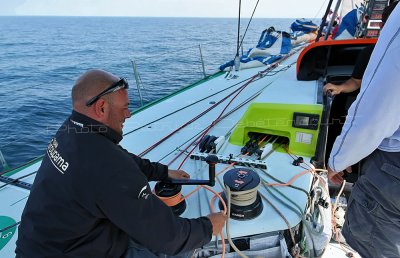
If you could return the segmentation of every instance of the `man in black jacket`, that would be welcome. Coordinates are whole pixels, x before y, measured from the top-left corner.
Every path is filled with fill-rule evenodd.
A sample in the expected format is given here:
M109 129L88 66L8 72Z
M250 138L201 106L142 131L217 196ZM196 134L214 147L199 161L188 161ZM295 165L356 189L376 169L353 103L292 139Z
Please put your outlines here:
M210 242L212 234L217 234L223 227L226 217L221 213L215 213L195 219L188 219L175 216L169 207L152 194L148 180L162 180L166 178L189 178L188 174L180 170L168 170L167 166L137 157L118 145L122 138L123 122L132 115L128 109L127 81L102 70L92 70L83 74L77 81L72 90L73 111L71 116L65 121L49 144L45 155L36 177L22 217L16 251L18 257L26 258L45 257L72 257L76 258L103 257L157 257L161 254L174 255L184 253Z

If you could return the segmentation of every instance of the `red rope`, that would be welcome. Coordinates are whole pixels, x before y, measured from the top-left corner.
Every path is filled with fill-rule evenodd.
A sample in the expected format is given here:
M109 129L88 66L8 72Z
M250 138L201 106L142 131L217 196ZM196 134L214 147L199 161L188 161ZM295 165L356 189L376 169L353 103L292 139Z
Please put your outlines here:
M185 149L183 150L168 163L168 167L183 153L195 142L198 141L189 153L185 158L180 165L178 169L180 169L186 160L201 141L201 140L210 130L213 126L219 122L221 117L227 108L232 102L241 92L241 91L257 78L261 74L263 74L278 66L282 62L292 56L296 51L287 55L277 62L269 66L269 67L255 75L250 78L248 82L225 97L215 104L184 124L170 133L138 155L140 157L144 156L160 144L166 140L178 131L195 121L202 116L230 97L233 93L237 92L236 94L225 107L217 118L213 121L202 135L198 137L185 147Z
M197 120L199 118L217 106L230 97L231 94L236 92L241 89L242 85L241 87L237 89L223 98L219 101L199 114L195 117L190 120L176 129L148 148L139 154L138 156L141 157L146 154L150 152L153 149L166 140L178 131Z
M221 112L217 118L212 122L205 132L201 135L200 139L204 139L202 138L209 132L212 127L220 121L220 117L221 117L228 107L233 101L249 84L254 81L254 79L258 77L258 74L250 78L250 80L243 85L233 98L232 98ZM178 168L178 170L182 167L184 163L201 141L201 140L197 142L181 163ZM185 149L185 150L175 157L175 159L181 155L182 153L188 149L190 145L188 145Z

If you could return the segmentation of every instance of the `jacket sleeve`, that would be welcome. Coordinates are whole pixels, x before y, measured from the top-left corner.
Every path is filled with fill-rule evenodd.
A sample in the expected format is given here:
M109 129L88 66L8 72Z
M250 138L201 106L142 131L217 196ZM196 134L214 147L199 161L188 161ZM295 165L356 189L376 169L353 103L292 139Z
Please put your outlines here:
M157 197L152 194L147 181L142 173L133 173L121 170L113 171L112 176L105 177L103 185L98 191L97 205L105 216L115 225L130 236L136 242L151 250L169 255L173 255L182 252L196 249L206 244L211 240L212 232L212 225L210 221L207 217L202 217L195 219L182 218L173 214L171 209L167 206Z
M390 138L398 134L400 127L400 116L398 110L398 103L400 95L400 88L397 84L400 80L400 64L397 59L400 55L400 28L399 26L400 18L392 14L390 18L396 19L397 23L386 24L375 48L362 81L361 90L356 99L351 106L341 133L336 140L330 155L329 163L329 167L337 172L344 170L347 167L354 164L367 156L379 147L383 150L388 151L399 151L395 149L384 149L380 146L384 139ZM396 13L400 13L399 6Z
M128 153L138 166L145 175L149 181L161 181L167 178L168 176L168 166L155 162L151 162L151 161L147 159L143 159L129 152L120 146L120 147L124 152Z

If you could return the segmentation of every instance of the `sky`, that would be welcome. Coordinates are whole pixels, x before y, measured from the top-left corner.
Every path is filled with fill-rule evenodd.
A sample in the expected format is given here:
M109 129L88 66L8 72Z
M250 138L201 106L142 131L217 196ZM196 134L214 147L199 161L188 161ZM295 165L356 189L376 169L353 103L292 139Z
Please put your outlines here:
M237 17L239 0L0 0L0 16L24 15L63 16L127 16L150 17ZM260 0L256 11L254 17L263 18L321 18L329 1L325 0ZM257 0L242 0L242 17L250 17Z

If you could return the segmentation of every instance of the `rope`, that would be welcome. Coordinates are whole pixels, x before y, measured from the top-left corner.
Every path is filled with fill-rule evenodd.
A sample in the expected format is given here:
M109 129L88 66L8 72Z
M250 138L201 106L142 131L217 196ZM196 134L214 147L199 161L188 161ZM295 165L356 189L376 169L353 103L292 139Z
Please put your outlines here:
M303 217L304 213L301 207L296 203L292 200L286 195L276 188L274 187L267 187L265 184L269 182L265 180L262 180L264 189L273 197L289 209L291 210L299 216L300 218ZM285 200L289 202L294 206L292 206L287 203L283 201L274 194L270 189L272 189L285 199ZM297 211L296 209L297 207Z
M254 81L254 79L258 77L258 74L256 74L247 82L243 85L231 99L227 104L218 117L213 121L209 127L203 134L201 137L201 139L207 134L214 125L220 121L221 120L219 120L228 107L233 101L248 85ZM183 160L180 165L179 164L178 170L182 167L184 163L200 142L199 140Z
M166 57L163 59L159 59L161 60L165 60L166 58L171 56L171 54L182 53L182 51L189 50L193 50L194 53L195 51L194 49L198 48L198 43L187 47L158 54L150 55L144 55L138 56L141 58L135 59L133 59L139 63L141 62L139 61L145 59L147 60L155 58ZM214 41L210 41L203 43L201 43L202 47L204 45L212 45L221 44L223 45L227 43L223 40L212 40Z
M217 122L217 123L221 121L248 103L252 100L256 98L263 91L261 90L255 93L255 94L238 105L231 110L220 118ZM175 150L173 150L157 161L159 162L175 152L176 149L178 149L187 143L191 140L193 140L185 149L180 152L182 153L186 151L196 140L197 138L194 140L193 139L201 134L206 130L207 130L208 126L202 130L177 147ZM237 122L229 129L229 130L225 135L225 137L229 137L228 136L235 126L236 126ZM168 167L169 166L176 160L174 158L172 161L168 163ZM264 88L268 86L269 84L268 85L264 87Z
M164 197L156 195L159 199L161 199L167 206L172 207L178 204L183 201L182 198L181 191L176 194L172 196L168 197Z
M305 189L292 185L288 185L288 187L295 189L302 192L306 194L308 201L309 204L311 202L311 198L309 192L308 193ZM284 184L284 182L273 176L263 169L260 169L259 167L260 172L261 171L266 175L272 179L276 182L283 184Z
M283 61L302 49L304 47L299 47L299 48L285 56L285 57L276 62L257 74L229 87L229 89L246 81L248 82L234 91L235 92L240 89L257 80L262 78L261 75L266 76L270 73L272 69L278 66ZM216 120L205 129L206 130L201 136L196 138L193 142L177 155L176 155L172 161L170 161L168 165L170 165L183 153L190 147L190 145L199 140L203 138L213 126L219 122L219 118L222 118L222 114L226 109L232 101L232 99L228 104L220 115L221 117L217 118ZM178 112L205 99L227 89L225 89L206 97L196 102L173 112L153 121L131 131L125 134L124 136L140 129L150 124L158 121L162 119ZM191 123L189 120L190 123L182 126L165 137L151 146L139 155L140 157L146 154L175 133L187 125ZM295 62L288 65L277 71L277 72L284 71L291 67ZM196 148L197 144L192 150L186 157L180 166L182 166L183 163L195 148ZM260 92L272 83L272 82L266 86L261 89ZM276 72L275 70L271 72ZM205 114L203 111L203 115Z
M325 0L322 4L317 12L314 17L314 19L317 18L317 17L324 6L326 4L327 0Z
M297 48L295 51L291 52L284 57L278 61L267 67L266 69L251 77L249 81L244 85L242 86L246 86L252 82L258 80L257 77L260 78L266 74L264 73L269 73L271 69L273 69L280 65L280 63L287 59L291 56L305 47L305 46ZM218 117L214 122L210 124L210 125L200 138L200 141L197 142L197 143L187 155L179 167L180 168L193 151L195 149L201 140L215 124L219 122ZM175 156L175 158L167 165L170 165L184 152L191 146L189 144L182 152ZM289 68L293 63L286 66L279 71L281 71ZM233 100L233 98L227 105L220 115L220 117L227 107ZM198 140L199 140L199 138L196 138L192 143L192 144ZM273 83L271 81L268 85L263 88L264 89L271 84ZM235 98L238 94L234 97Z
M157 142L138 155L140 157L141 157L148 153L153 149L166 140L174 134L183 128L192 123L210 111L229 98L232 94L236 92L240 93L251 81L250 79L250 81L232 92L232 93L227 95L216 103L211 106L198 115L179 127ZM236 94L224 109L223 111L227 110L226 109L232 101L238 94ZM204 133L205 136L211 127L210 128L205 131ZM217 119L223 114L221 112L221 114ZM180 168L181 167L177 168L180 169Z
M239 85L249 79L251 78L248 78L244 80L232 85L225 88L224 89L200 99L197 101L183 107L163 116L152 121L146 124L132 130L124 134L124 136L141 129L151 124L159 121L167 117L185 109L194 105L198 103L216 95L220 93L230 89L238 85Z
M249 81L245 83L239 91L230 101L222 111L220 115L212 123L206 131L201 137L200 139L202 139L208 132L217 122L217 121L222 115L227 108L232 102L241 92L241 91L251 83L256 80L259 76L263 75L263 73L268 72L272 69L278 66L281 62L285 60L298 51L298 50L297 50L286 56L281 60L271 65L263 71L251 77ZM198 145L200 141L198 141L198 142L184 159L178 168L179 169L181 168L183 164L197 146ZM174 160L180 156L180 154L176 156ZM281 70L285 69L289 69L286 67L282 69ZM292 65L291 63L289 67ZM298 49L300 50L301 48Z
M257 0L257 2L253 10L252 14L245 30L244 34L238 47L237 54L239 51L239 50L241 47L243 43L243 41L245 37L251 22L253 18L255 12L257 8L259 1L260 0Z
M221 121L228 116L249 102L255 98L266 88L273 83L271 82L265 86L253 95L241 103L219 119L218 119L214 125ZM181 145L178 147L180 147L187 143L196 136L208 129L210 125L208 126ZM181 151L181 154L185 152L193 143L200 139L200 137L198 137L189 144L185 149ZM168 166L172 164L180 155L180 154L176 156L175 156L173 160L171 160L168 164ZM160 161L174 152L176 150L173 150L161 159L158 161ZM285 67L277 72L288 69L287 68L287 67ZM233 130L233 129L235 125L229 130L229 131ZM260 78L253 80L256 81L262 78ZM293 64L290 64L289 67ZM269 74L265 75L268 76L268 75Z
M231 208L231 195L230 188L228 187L225 188L227 195L227 200L228 204L227 205L228 209L227 213L228 219L226 223L226 231L228 240L231 246L235 251L237 253L243 258L248 258L248 256L247 256L239 250L233 242L230 235L230 227L228 221L229 223Z
M292 231L291 226L287 219L286 218L278 208L267 198L262 194L260 194L263 199L269 203L269 204L278 214L284 221L286 224L288 228L288 230L290 234L291 239L294 245L295 245L296 241L295 243L294 233Z
M231 192L231 203L238 206L246 206L252 204L256 201L257 195L257 191L259 188L261 184L260 184L255 187L255 188L243 191L235 191Z

